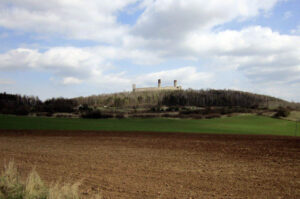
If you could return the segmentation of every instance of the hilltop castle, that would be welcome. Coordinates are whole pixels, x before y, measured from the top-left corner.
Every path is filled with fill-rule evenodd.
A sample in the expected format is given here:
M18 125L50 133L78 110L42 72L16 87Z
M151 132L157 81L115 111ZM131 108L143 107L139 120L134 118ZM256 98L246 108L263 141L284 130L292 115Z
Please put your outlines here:
M134 83L132 86L132 91L135 92L153 91L166 90L181 90L182 88L181 86L177 86L177 80L174 80L174 85L172 86L161 87L161 79L158 79L158 87L154 87L140 88L136 88L136 86Z

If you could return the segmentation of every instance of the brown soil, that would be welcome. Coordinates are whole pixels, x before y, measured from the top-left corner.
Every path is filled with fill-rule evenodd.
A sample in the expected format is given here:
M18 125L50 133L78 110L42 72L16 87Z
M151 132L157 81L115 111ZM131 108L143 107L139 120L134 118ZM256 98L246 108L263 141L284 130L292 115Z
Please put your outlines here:
M34 165L41 176L47 183L56 181L71 182L82 180L81 192L85 196L100 191L104 198L238 198L300 198L300 138L291 137L263 136L219 135L163 133L121 132L44 131L0 131L0 166L13 159L25 176Z

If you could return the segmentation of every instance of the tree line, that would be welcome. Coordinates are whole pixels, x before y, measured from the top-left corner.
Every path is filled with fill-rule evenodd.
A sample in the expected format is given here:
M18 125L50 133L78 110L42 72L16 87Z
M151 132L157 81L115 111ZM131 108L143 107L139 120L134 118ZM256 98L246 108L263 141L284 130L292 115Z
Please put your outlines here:
M246 92L230 90L216 90L212 89L204 90L196 90L188 89L190 90L170 91L162 91L140 92L126 92L111 94L95 95L87 97L83 97L73 98L80 104L87 104L88 106L101 107L105 106L114 107L142 107L167 106L190 106L205 107L209 106L224 107L233 107L256 108L276 109L281 106L286 107L300 108L299 103L293 103L273 97Z
M136 110L149 110L153 112L158 112L163 109L160 107L169 107L168 110L184 110L182 107L222 107L208 110L220 110L221 112L244 111L248 111L251 109L270 109L274 110L283 107L291 109L296 109L300 110L300 104L286 101L273 97L246 92L230 90L215 90L211 89L207 90L190 90L170 91L133 92L126 92L110 94L95 95L87 97L81 97L69 99L63 98L54 98L41 101L38 97L30 96L23 96L15 94L0 93L0 114L6 114L27 115L30 113L46 113L51 116L54 113L74 113L88 117L97 117L100 113L96 112L101 108L110 107L117 108L113 110L121 110L124 108L130 108ZM107 116L101 113L103 117Z
M30 96L23 96L16 94L14 94L0 93L0 113L5 114L27 115L30 113L46 112L52 114L50 113L60 112L69 113L74 112L75 108L76 108L77 104L76 100L71 99L59 98L55 98L49 99L43 102L38 97Z

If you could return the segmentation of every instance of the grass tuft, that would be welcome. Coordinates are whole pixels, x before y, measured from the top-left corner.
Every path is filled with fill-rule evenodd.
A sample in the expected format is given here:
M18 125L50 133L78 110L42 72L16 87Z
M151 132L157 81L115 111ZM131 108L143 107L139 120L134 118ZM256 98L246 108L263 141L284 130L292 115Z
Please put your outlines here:
M80 184L78 181L77 183L71 184L67 184L61 185L58 183L55 184L50 187L49 192L49 199L79 199L78 192L78 191Z
M0 199L80 199L79 191L80 181L73 184L64 184L62 185L58 183L53 184L47 187L42 180L35 169L35 168L31 171L27 178L25 182L21 181L19 173L13 161L12 161L5 165L0 177ZM103 198L99 195L94 195L89 198L94 199L100 199Z
M22 199L24 187L25 186L21 183L20 178L17 169L15 166L13 160L6 165L4 166L4 170L1 174L0 181L0 199Z
M25 187L25 198L28 199L47 199L48 194L48 190L47 188L42 181L35 169L33 169L30 173L27 179Z

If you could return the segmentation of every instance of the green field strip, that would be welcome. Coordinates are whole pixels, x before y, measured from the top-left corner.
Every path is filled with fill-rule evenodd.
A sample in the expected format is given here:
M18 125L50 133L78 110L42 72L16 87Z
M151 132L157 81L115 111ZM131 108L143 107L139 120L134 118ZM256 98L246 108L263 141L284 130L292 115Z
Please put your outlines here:
M281 135L294 136L295 134L296 123L292 121L271 118L263 116L247 115L239 116L197 120L195 119L178 119L158 118L136 119L90 119L58 118L36 117L0 115L0 129L15 130L90 130L113 131L142 131L165 132L179 132L202 133L229 134L248 134ZM300 126L298 126L297 136L300 136Z

